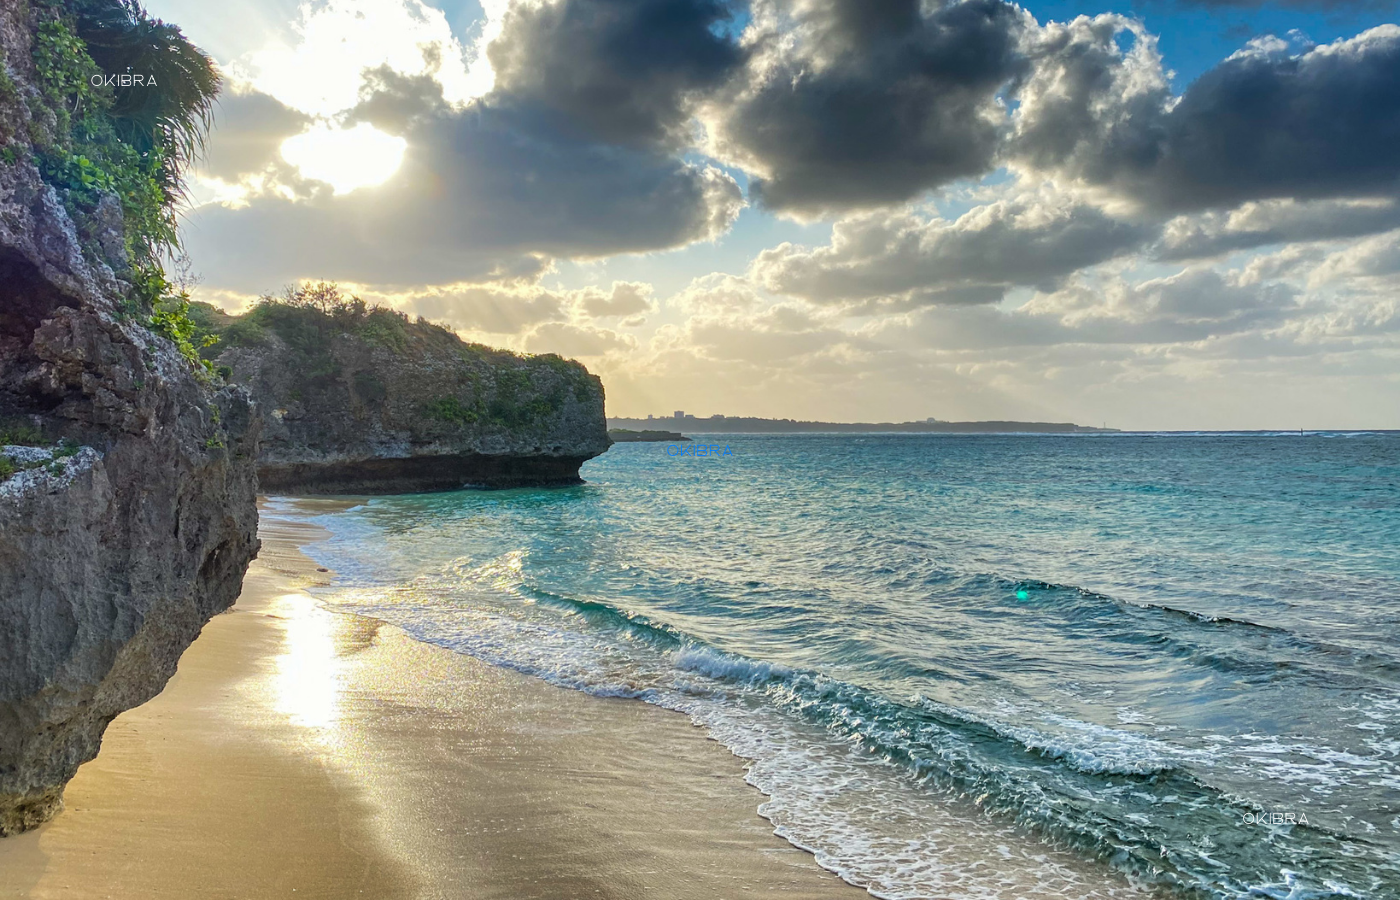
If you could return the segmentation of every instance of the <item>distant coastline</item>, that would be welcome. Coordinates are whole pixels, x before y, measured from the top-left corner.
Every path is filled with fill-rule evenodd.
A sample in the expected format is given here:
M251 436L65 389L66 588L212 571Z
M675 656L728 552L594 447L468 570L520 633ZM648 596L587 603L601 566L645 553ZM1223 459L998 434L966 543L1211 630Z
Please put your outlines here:
M692 439L677 432L658 430L609 429L608 435L616 443L628 443L639 442L648 443L671 442L688 442Z
M1002 421L955 422L928 420L897 423L844 423L716 415L707 417L680 414L669 417L647 418L608 418L609 430L625 430L648 431L665 430L694 433L867 433L871 432L922 433L1115 433L1120 429L1085 426L1069 423Z

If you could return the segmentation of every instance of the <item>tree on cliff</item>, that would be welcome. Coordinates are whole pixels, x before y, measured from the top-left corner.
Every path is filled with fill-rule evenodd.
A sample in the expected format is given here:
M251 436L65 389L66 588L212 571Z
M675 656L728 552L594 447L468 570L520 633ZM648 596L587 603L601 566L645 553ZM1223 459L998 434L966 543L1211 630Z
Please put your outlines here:
M167 198L183 195L183 176L188 165L202 152L206 135L212 123L213 102L220 86L220 76L210 57L188 41L177 26L152 18L139 3L129 0L72 0L77 35L85 42L88 54L104 73L140 72L156 86L116 86L107 112L118 138L145 154L158 156Z

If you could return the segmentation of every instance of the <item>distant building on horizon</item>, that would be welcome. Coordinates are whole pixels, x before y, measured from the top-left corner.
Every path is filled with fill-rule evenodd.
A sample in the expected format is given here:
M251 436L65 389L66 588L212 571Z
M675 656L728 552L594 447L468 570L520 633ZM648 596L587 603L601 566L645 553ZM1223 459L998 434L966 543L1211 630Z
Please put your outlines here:
M677 419L677 420L685 418L685 413L680 410L676 410L673 414L673 418Z

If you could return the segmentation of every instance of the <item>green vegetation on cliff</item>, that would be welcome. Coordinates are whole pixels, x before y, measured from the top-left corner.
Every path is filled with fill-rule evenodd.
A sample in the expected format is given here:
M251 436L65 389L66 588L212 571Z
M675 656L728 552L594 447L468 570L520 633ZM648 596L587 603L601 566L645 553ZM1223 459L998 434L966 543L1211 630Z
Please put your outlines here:
M184 173L203 145L220 79L211 60L184 37L178 28L153 18L134 0L36 0L33 11L38 23L32 55L46 113L27 136L44 179L57 188L77 220L90 219L106 194L117 196L125 222L125 247L134 266L149 278L159 271L158 256L177 245L175 207L184 194ZM143 85L108 84L109 76L143 75Z
M201 364L188 317L188 297L168 281L160 259L178 249L177 209L184 196L184 175L204 144L220 79L212 61L175 27L150 16L136 0L30 0L36 29L32 53L38 97L29 98L31 115L27 134L17 134L12 127L0 128L0 161L10 165L31 157L45 181L55 188L90 250L132 286L126 312L142 318L145 325L170 338L193 365ZM113 221L108 206L113 200L120 212L119 232L112 241ZM0 95L16 90L7 74L0 82Z
M336 285L322 282L289 288L279 297L265 295L247 314L230 318L204 303L191 308L195 320L214 338L203 352L206 359L213 359L229 347L251 347L267 345L269 335L276 335L286 346L308 378L317 379L338 376L340 368L330 353L330 339L335 335L350 335L401 355L408 352L410 323L404 314L381 307L371 307L358 297L344 295ZM416 327L416 337L440 344L458 342L456 335L446 329L420 320Z
M328 391L347 388L351 403L369 408L383 403L389 396L384 369L424 367L438 373L422 379L423 396L416 403L418 419L455 429L474 426L516 429L549 419L561 412L570 401L585 403L598 394L596 380L580 365L552 354L524 355L464 341L449 328L391 309L372 305L330 283L315 282L287 288L281 295L265 295L242 316L230 316L205 303L190 304L190 316L196 327L190 336L208 362L223 361L237 357L230 350L272 351L285 356L278 368L290 378L284 401L305 402ZM385 354L377 363L356 349Z

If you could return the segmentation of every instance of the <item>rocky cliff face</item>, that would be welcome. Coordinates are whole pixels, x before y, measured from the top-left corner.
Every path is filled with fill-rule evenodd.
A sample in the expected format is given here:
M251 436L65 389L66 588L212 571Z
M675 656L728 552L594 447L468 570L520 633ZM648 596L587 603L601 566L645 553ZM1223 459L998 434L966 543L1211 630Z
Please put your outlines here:
M527 357L463 342L449 330L384 309L370 309L335 294L329 311L283 302L266 302L238 320L203 311L222 341L213 350L233 381L247 386L263 411L266 424L259 461L259 475L264 492L315 493L387 493L452 489L468 485L492 487L578 483L580 464L608 449L602 382L579 364L550 355Z
M245 390L201 377L170 341L149 331L140 315L123 309L131 288L113 273L125 270L122 208L104 199L76 228L62 194L40 177L34 146L53 137L53 114L40 100L32 51L36 34L30 4L0 3L0 309L0 769L0 836L35 826L59 809L63 786L98 750L103 732L112 717L157 695L206 621L237 599L245 568L256 552L255 459L259 424Z

